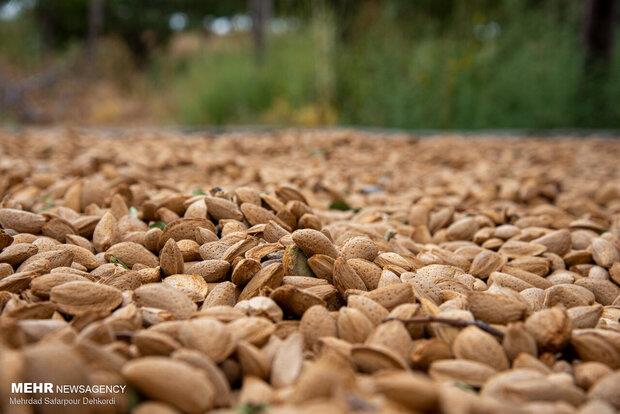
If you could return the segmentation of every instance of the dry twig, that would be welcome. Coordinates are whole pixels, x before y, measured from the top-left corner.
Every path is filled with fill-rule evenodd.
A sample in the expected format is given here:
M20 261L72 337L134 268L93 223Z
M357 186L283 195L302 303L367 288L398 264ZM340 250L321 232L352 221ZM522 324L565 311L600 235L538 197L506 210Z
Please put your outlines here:
M504 333L484 322L479 320L468 320L444 318L427 315L428 316L421 316L404 319L400 318L390 317L383 320L386 321L396 320L405 323L416 323L420 324L431 323L441 323L457 327L475 326L497 337L503 338Z

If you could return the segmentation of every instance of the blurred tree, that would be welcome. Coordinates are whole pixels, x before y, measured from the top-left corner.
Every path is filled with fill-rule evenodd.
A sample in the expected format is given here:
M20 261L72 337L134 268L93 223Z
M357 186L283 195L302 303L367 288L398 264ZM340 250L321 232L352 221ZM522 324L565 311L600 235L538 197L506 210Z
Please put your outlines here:
M97 42L102 30L104 15L104 0L90 0L89 9L89 20L88 27L89 25L87 44L86 46L88 54L92 57L96 56L96 52Z
M604 125L610 116L610 111L607 93L605 86L609 77L611 64L611 56L614 36L613 31L615 19L615 0L588 0L584 2L585 6L583 16L583 39L585 50L584 64L578 98L583 104L579 107L584 109L577 114L577 121L579 125L591 127Z
M584 19L584 30L583 34L586 50L585 61L586 69L596 70L601 66L604 68L608 68L610 60L613 42L613 27L615 19L615 0L588 0L585 2Z
M118 35L126 42L138 63L145 63L152 49L167 42L173 32L168 22L172 14L179 12L185 13L190 27L201 27L205 16L226 16L246 12L246 0L228 0L224 2L213 0L107 0L100 5L89 0L71 0L55 1L37 0L34 4L33 9L43 38L49 47L61 48L72 42L81 42L87 39L89 35L91 14L98 7L102 8L95 15L100 15L102 32Z
M273 7L272 0L248 0L248 8L249 14L252 20L252 36L254 44L256 62L261 65L264 61L264 59L266 44L266 34Z

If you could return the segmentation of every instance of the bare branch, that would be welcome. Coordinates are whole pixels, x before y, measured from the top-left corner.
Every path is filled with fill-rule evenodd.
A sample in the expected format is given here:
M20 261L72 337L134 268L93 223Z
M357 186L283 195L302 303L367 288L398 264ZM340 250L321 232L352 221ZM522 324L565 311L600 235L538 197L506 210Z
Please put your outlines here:
M444 318L427 315L425 316L419 316L405 319L401 318L390 317L383 320L386 321L396 320L406 324L411 323L421 324L434 323L441 323L457 327L475 326L491 334L503 339L504 333L484 322L479 320L468 320Z

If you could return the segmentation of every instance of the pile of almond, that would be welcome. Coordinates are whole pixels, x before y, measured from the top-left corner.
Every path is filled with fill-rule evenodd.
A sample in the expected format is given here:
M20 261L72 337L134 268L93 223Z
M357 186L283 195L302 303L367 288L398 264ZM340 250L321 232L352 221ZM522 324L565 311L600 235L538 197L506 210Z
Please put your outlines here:
M483 138L374 136L351 131L291 131L211 137L141 131L32 130L0 134L0 412L13 413L311 413L387 412L611 414L620 411L620 167L620 142L609 140ZM70 397L66 395L12 393L11 383L95 384L126 385L126 393L86 397L114 398L114 404L91 405L13 404L11 398Z

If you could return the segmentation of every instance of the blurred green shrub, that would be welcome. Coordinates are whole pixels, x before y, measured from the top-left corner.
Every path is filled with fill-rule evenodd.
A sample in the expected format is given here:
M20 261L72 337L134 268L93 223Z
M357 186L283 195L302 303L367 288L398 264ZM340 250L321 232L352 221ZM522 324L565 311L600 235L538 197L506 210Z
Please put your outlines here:
M222 39L222 45L202 53L177 67L172 78L172 88L180 123L191 124L219 124L268 123L279 124L302 123L315 123L308 111L317 100L312 39L303 32L272 37L264 65L255 65L250 42L247 38Z
M42 46L39 34L37 33L35 21L29 15L21 19L12 21L8 20L0 21L0 64L4 66L9 66L14 70L31 71L42 61L40 51Z
M192 60L185 71L174 75L174 87L180 122L196 124L266 123L311 125L324 122L342 124L405 128L483 128L620 127L620 108L612 103L620 99L620 76L613 76L598 88L610 105L591 108L579 95L582 67L579 8L562 11L562 17L553 9L527 7L525 3L505 0L490 15L456 12L451 18L456 22L439 30L431 26L404 30L388 7L382 15L344 42L337 42L329 63L334 79L329 82L319 81L325 78L325 54L320 54L324 37L312 35L317 26L324 32L326 23L335 25L329 18L318 23L312 20L298 31L271 38L266 65L257 68L253 63L250 43L221 39L227 46ZM615 52L614 70L619 74L620 60Z
M620 42L616 42L610 76L583 87L582 2L567 0L467 0L392 0L383 2L354 0L297 2L286 16L295 20L292 30L269 36L264 64L257 66L249 33L237 33L205 39L198 20L189 32L174 35L169 46L157 45L154 57L142 65L135 65L135 52L122 27L129 27L133 36L144 37L141 30L152 24L167 32L171 29L165 25L169 11L191 3L190 21L212 7L187 0L181 2L149 1L148 13L128 0L105 2L119 13L130 3L136 10L120 23L112 12L108 13L107 42L103 42L95 73L122 92L112 107L122 109L102 113L122 112L125 106L116 104L127 96L139 96L138 104L158 122L196 125L257 124L310 126L332 124L427 129L620 127ZM0 69L20 77L74 54L78 44L73 41L74 14L85 8L86 0L71 0L58 9L48 2L35 2L39 10L55 9L53 15L63 17L56 31L66 41L62 49L50 49L32 13L26 13L18 20L0 22ZM214 16L245 12L245 0L225 4ZM350 6L339 11L336 2ZM72 5L73 15L64 10ZM136 18L146 26L134 24Z
M580 100L579 91L582 62L578 20L560 22L547 10L513 7L507 11L508 18L497 21L478 15L469 21L462 21L451 30L443 33L422 33L407 37L387 19L380 20L351 48L343 48L339 53L337 106L340 110L342 123L409 128L538 128L588 126L620 127L620 113L616 106L589 108ZM617 103L620 77L614 75L600 91L610 95L608 101ZM587 111L595 112L597 116L579 116ZM586 125L580 125L578 119L587 119ZM620 65L617 52L614 66Z

